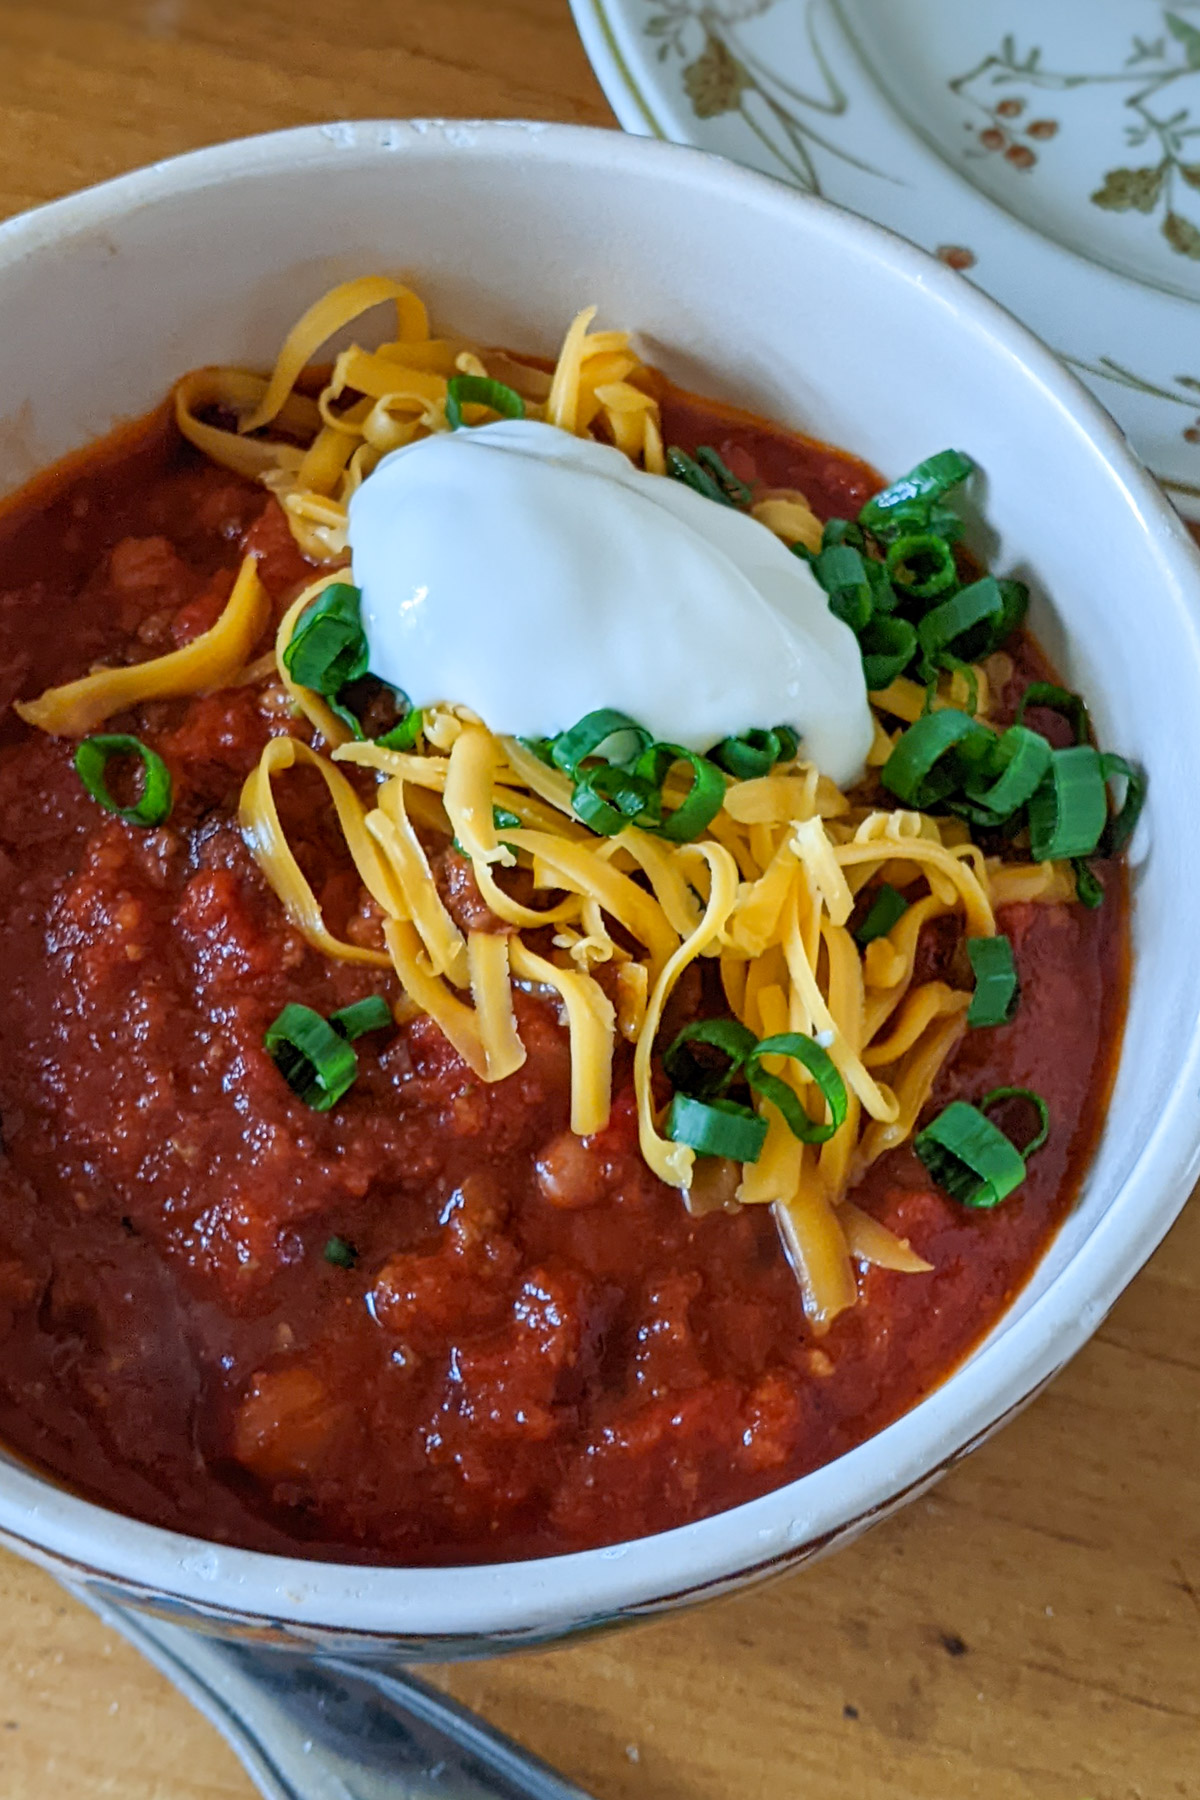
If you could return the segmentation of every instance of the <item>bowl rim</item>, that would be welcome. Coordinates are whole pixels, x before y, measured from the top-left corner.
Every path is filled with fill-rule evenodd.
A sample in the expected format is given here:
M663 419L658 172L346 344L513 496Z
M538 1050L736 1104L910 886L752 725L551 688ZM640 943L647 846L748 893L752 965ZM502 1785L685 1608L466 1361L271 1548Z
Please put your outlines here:
M627 1614L659 1610L684 1597L719 1590L855 1533L948 1467L1020 1405L1079 1349L1176 1219L1200 1170L1200 1024L1197 1018L1167 1101L1105 1215L1045 1292L1015 1321L902 1418L837 1460L757 1499L703 1520L631 1542L533 1561L417 1569L312 1561L232 1548L162 1530L88 1502L25 1467L0 1462L0 1536L49 1565L178 1600L202 1615L275 1621L295 1630L428 1639L452 1647L455 1638L530 1639ZM1015 366L1074 427L1082 450L1104 463L1117 493L1139 520L1180 640L1188 640L1200 687L1200 564L1180 519L1101 406L1037 338L1000 306L921 250L882 227L707 152L602 128L526 121L361 120L306 126L218 144L163 161L54 201L0 224L0 264L15 263L137 210L239 177L260 177L315 164L406 157L535 158L620 176L654 172L696 198L720 189L748 208L837 243L847 255L877 261L951 310Z

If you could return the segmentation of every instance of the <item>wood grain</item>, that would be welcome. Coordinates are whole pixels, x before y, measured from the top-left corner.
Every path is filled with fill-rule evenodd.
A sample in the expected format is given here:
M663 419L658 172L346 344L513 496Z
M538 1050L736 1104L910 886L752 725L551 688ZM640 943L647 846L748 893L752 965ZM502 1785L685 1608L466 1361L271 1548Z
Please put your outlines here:
M761 1592L575 1649L438 1672L446 1686L607 1800L1075 1800L1200 1800L1200 1211L1190 1212L1088 1349L1040 1402L927 1498L830 1562ZM14 211L141 163L236 134L339 116L512 115L611 123L562 0L376 0L358 8L309 0L0 0L0 214ZM251 1788L231 1754L163 1680L39 1572L0 1556L0 1800L247 1800Z

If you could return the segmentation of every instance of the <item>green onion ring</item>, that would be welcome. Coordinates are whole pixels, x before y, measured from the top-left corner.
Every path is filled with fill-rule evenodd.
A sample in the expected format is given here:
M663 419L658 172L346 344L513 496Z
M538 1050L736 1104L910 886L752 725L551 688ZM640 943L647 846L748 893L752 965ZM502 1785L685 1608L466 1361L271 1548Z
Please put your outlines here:
M1015 723L1022 724L1027 708L1033 706L1056 712L1067 721L1073 730L1076 745L1088 745L1091 737L1090 719L1086 705L1081 696L1052 683L1034 682L1026 688L1019 702L1015 716Z
M691 1146L698 1154L720 1156L744 1163L755 1163L761 1153L768 1129L766 1120L757 1116L751 1108L725 1099L702 1101L683 1094L676 1094L672 1100L663 1125L664 1134L668 1139Z
M1026 1178L1025 1158L1006 1135L975 1106L958 1100L950 1102L939 1116L913 1138L911 1146L933 1180L958 1203L972 1209L991 1209L1010 1195Z
M891 533L897 524L911 522L929 527L934 506L944 495L968 478L975 466L971 459L959 451L948 449L922 461L907 474L892 483L866 503L858 515L858 523L877 536Z
M1010 940L1005 934L967 939L966 949L975 977L975 986L967 1013L967 1025L972 1028L992 1027L1009 1023L1014 1016L1019 998L1019 984Z
M666 450L665 461L667 475L687 486L705 498L725 506L733 507L735 503L719 481L695 459L677 446L672 446Z
M882 784L907 804L921 808L937 803L961 784L960 762L979 763L994 740L991 732L966 713L949 708L923 715L900 736L881 772Z
M1032 1105L1039 1117L1039 1128L1036 1134L1022 1149L1020 1153L1026 1160L1043 1147L1048 1140L1050 1133L1050 1112L1046 1101L1035 1091L1023 1086L1005 1086L992 1090L978 1102L979 1110L985 1114L989 1108L1005 1100L1020 1099Z
M1030 800L1028 810L1031 852L1035 861L1067 860L1091 855L1099 844L1108 820L1108 799L1098 751L1088 743L1053 752L1048 775Z
M833 1137L845 1121L848 1102L843 1078L827 1052L811 1038L797 1033L782 1033L759 1041L745 1065L746 1078L753 1091L776 1106L795 1136L804 1143L821 1144ZM809 1072L825 1099L830 1116L826 1123L818 1123L810 1118L793 1089L781 1078L769 1073L761 1067L762 1058L773 1055L789 1057L800 1062Z
M315 1111L327 1111L343 1097L355 1080L358 1066L356 1054L347 1039L315 1010L303 1004L287 1003L264 1035L264 1046L287 1083L303 1102Z
M999 616L1003 611L1003 598L995 577L987 576L969 586L962 589L926 613L917 626L917 636L925 656L932 668L938 656L974 627Z
M482 405L507 418L520 420L525 417L525 402L513 389L494 379L466 374L457 374L448 380L445 407L446 419L452 430L463 427L462 406L469 404Z
M778 729L770 730L751 730L738 737L725 738L709 754L709 758L739 780L757 779L768 774L778 761L784 760L784 749ZM794 734L790 734L794 745Z
M900 617L877 614L859 635L859 641L865 681L869 692L876 693L886 688L907 669L917 649L917 631L910 622Z
M1028 803L1050 769L1052 752L1046 738L1024 726L1015 724L1000 736L976 776L964 783L964 795L975 810L961 809L978 824L1002 823Z
M1125 848L1135 829L1146 799L1147 779L1142 769L1113 753L1103 753L1100 758L1101 773L1106 783L1116 777L1124 777L1127 783L1126 796L1119 810L1109 821L1102 842L1103 853L1110 857L1117 856Z
M614 836L633 822L646 829L656 829L662 817L661 793L653 782L622 765L603 763L579 773L572 794L572 807L580 821L601 835Z
M75 769L86 791L99 805L129 824L149 828L164 823L172 811L173 790L170 772L160 756L134 736L123 734L99 734L85 738L77 745L73 759ZM143 766L142 793L132 807L121 807L107 788L106 771L110 757L137 756Z
M886 552L885 565L889 579L905 593L917 599L931 598L953 587L958 579L958 571L952 548L945 539L932 532L903 535L890 544ZM913 561L922 558L933 563L932 571L923 577L913 575Z
M708 471L717 482L730 502L738 507L748 507L752 499L752 489L733 473L715 449L707 444L697 447L695 461Z
M348 1041L353 1041L364 1034L393 1027L394 1020L391 1008L383 996L373 995L336 1011L328 1017L330 1026Z
M587 758L597 754L610 738L630 737L631 742L620 745L620 749L627 752L607 759L622 765L629 764L652 743L651 734L623 713L611 708L602 708L588 713L568 730L560 734L552 741L551 754L553 764L573 777L577 774L580 764Z
M348 583L338 582L327 587L299 618L283 654L283 664L295 682L327 698L334 699L343 687L368 673L369 649L361 621L361 591Z
M671 842L690 842L699 837L723 806L726 790L725 776L718 766L704 757L677 745L654 743L637 759L633 772L660 791L672 766L681 762L688 764L693 777L691 788L681 805L671 812L663 811L661 822L649 828Z
M864 946L877 939L888 935L895 925L908 909L909 903L901 893L889 883L883 883L876 892L866 916L854 934L859 944Z

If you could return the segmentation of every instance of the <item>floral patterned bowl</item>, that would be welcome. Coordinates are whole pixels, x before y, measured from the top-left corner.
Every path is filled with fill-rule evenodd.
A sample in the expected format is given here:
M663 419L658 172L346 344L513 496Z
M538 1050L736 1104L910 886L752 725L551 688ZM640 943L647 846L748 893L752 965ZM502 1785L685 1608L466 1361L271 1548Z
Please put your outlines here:
M375 1569L269 1556L175 1536L92 1506L0 1453L0 1537L87 1591L219 1634L380 1659L481 1655L659 1612L809 1561L844 1542L925 1487L1026 1401L1080 1347L1174 1219L1200 1166L1200 960L1181 952L1180 922L1200 875L1192 817L1200 755L1200 570L1181 524L1102 410L1023 328L943 266L876 227L714 157L616 134L540 125L416 122L317 127L204 150L52 205L0 227L0 383L7 419L0 441L0 489L156 401L180 371L211 361L266 363L300 300L365 267L411 272L438 315L483 338L552 350L564 319L593 299L606 319L639 327L648 352L677 378L829 437L893 471L948 443L965 445L983 468L997 563L1020 566L1036 592L1034 623L1068 675L1092 697L1102 737L1128 747L1150 770L1150 805L1134 845L1136 958L1126 1042L1105 1133L1080 1200L1021 1298L962 1368L905 1417L843 1458L752 1503L657 1537L538 1562L452 1569Z
M971 0L649 0L572 0L581 36L624 127L719 151L898 230L1002 301L1075 367L1189 516L1200 518L1200 368L1195 351L1200 279L1200 17L1195 0Z

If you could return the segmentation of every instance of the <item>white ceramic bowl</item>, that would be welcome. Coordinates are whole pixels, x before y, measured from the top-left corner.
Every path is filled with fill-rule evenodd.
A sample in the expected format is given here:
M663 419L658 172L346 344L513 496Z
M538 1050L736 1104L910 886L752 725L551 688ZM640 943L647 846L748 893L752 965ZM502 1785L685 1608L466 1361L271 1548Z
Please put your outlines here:
M1106 1130L1080 1200L1021 1299L962 1368L903 1419L838 1461L743 1507L654 1538L541 1562L448 1570L370 1569L275 1558L184 1539L95 1508L0 1456L0 1530L9 1544L95 1591L224 1633L408 1658L485 1653L671 1607L810 1559L847 1540L927 1484L1025 1401L1079 1348L1173 1221L1197 1173L1200 1136L1200 965L1183 932L1200 873L1192 816L1200 755L1200 566L1182 526L1105 414L1036 340L959 277L880 229L703 154L604 132L536 125L411 122L311 128L202 151L67 199L0 227L0 490L155 402L184 369L214 361L266 365L296 311L332 282L370 269L408 272L441 318L483 338L550 352L575 308L594 299L607 322L638 327L649 355L686 384L822 435L894 473L949 443L967 448L983 468L990 555L1029 577L1038 592L1034 624L1068 676L1092 701L1103 740L1142 760L1150 772L1150 805L1136 841L1135 968L1125 1047Z

